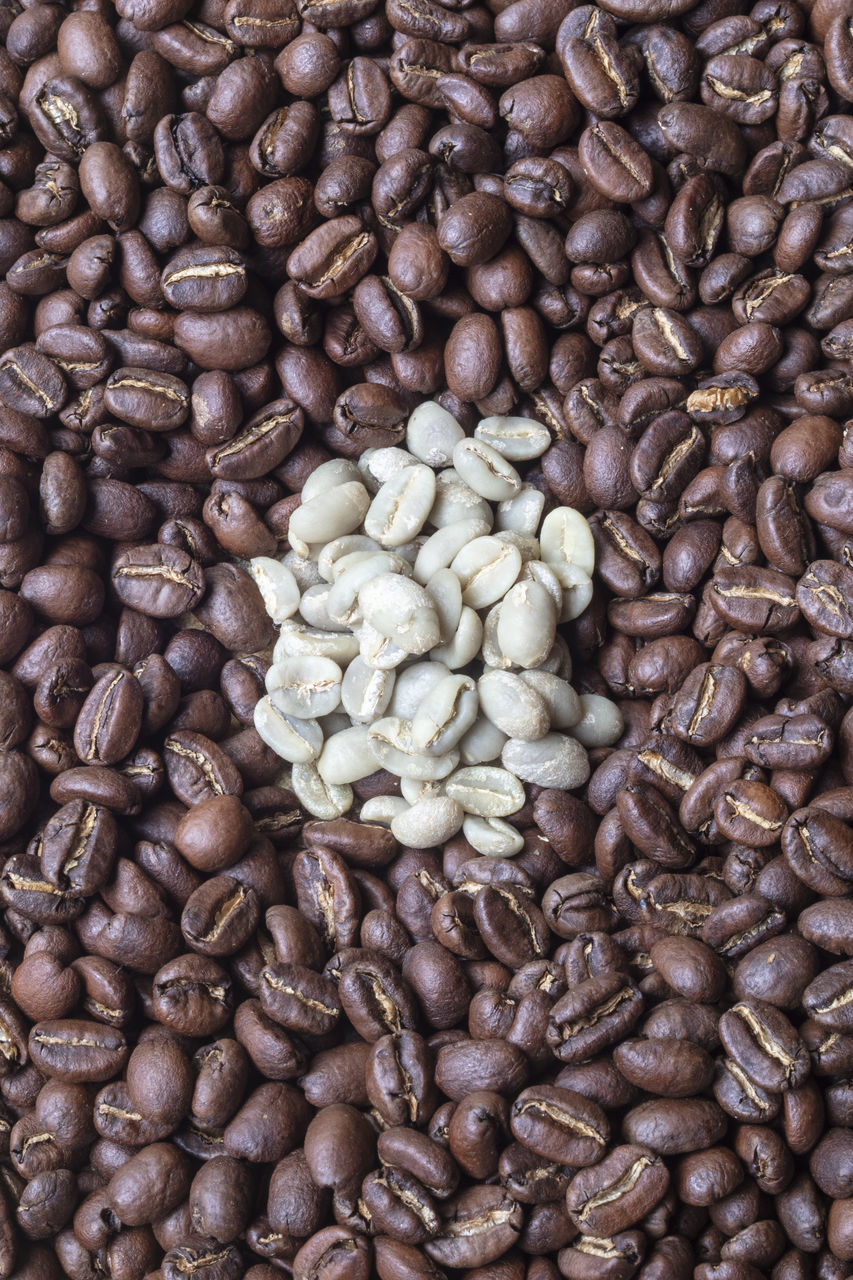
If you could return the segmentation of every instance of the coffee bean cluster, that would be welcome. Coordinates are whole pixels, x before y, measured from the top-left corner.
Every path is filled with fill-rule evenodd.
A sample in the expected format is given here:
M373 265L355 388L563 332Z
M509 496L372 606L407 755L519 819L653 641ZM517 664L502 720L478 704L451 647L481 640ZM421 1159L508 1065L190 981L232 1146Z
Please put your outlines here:
M0 845L0 1280L559 1280L844 1280L853 1267L853 440L853 25L850 0L489 0L80 0L74 4L3 1L0 13ZM589 782L571 791L526 784L515 858L481 857L462 834L426 850L402 844L384 824L307 815L280 760L253 727L276 637L249 561L311 562L311 543L287 536L305 484L321 465L401 445L413 410L431 401L471 439L480 421L515 414L548 428L547 447L519 467L520 492L587 516L597 552L592 603L556 633L581 698L616 700L626 727L617 744L593 746ZM399 780L381 769L352 783L356 806L399 794Z

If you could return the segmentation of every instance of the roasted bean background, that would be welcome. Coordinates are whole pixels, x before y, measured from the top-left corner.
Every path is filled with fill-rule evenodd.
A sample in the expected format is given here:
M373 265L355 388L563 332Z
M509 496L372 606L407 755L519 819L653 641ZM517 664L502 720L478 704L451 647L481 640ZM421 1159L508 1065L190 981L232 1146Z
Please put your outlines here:
M853 400L853 5L850 0L488 0L80 0L69 4L0 0L0 1229L0 1280L654 1280L842 1280L853 1273ZM480 857L462 835L422 850L357 817L360 805L400 789L384 770L353 782L354 812L322 821L301 809L286 769L253 726L277 634L248 563L261 556L299 562L287 536L304 484L322 463L404 444L411 412L433 399L471 436L481 419L521 415L548 429L544 452L517 463L523 485L589 519L597 552L592 602L557 630L559 669L581 697L615 700L625 726L616 746L591 745L589 781L569 791L528 784L523 807L508 818L524 845L515 858Z

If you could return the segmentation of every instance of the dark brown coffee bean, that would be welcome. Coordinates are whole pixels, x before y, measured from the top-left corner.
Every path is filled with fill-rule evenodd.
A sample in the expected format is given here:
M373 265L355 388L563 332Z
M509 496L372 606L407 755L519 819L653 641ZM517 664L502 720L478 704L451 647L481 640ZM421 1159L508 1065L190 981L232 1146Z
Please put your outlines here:
M677 151L700 157L705 168L725 174L739 173L745 158L742 138L734 122L719 115L709 107L687 102L675 102L658 111L657 123L669 143Z
M834 896L846 893L848 870L851 865L850 830L847 824L838 816L815 807L797 810L786 823L782 836L782 846L787 862L798 877L821 894Z
M332 220L311 233L293 252L288 260L288 271L310 297L324 299L339 296L354 284L366 273L376 255L376 244L374 234L364 228L358 218L350 216Z
M247 279L245 266L239 254L228 248L203 247L198 249L187 249L178 253L165 268L160 281L164 296L173 307L204 312L223 310L240 302L246 291Z
M589 1234L604 1234L611 1236L631 1226L652 1209L665 1193L669 1182L668 1173L660 1157L640 1146L615 1147L594 1170L583 1170L574 1177L567 1191L567 1204L570 1215L577 1226Z
M97 1023L80 1020L59 1020L36 1023L29 1035L29 1051L34 1062L45 1075L75 1083L109 1080L123 1064L128 1054L127 1042L121 1032Z
M788 628L797 620L797 601L791 587L792 580L778 571L752 567L720 569L715 576L711 592L711 600L716 611L732 626L737 628L744 622L749 629L775 634Z
M300 965L276 964L265 966L260 975L260 992L261 1004L270 1017L289 1029L304 1034L323 1034L333 1029L340 1018L341 1006L336 988L333 982Z
M136 741L141 729L143 710L143 695L141 685L131 673L120 670L102 676L88 693L75 723L74 742L77 753L83 763L114 765L129 753Z
M158 970L154 977L152 1007L158 1020L179 1034L204 1036L218 1032L228 1019L231 1006L231 981L221 967L206 957L188 954L171 961Z
M155 1143L136 1154L114 1174L108 1185L108 1196L113 1209L120 1221L130 1226L141 1225L152 1221L173 1209L184 1197L189 1189L191 1174L188 1160L171 1144Z
M5 352L0 360L0 396L9 408L37 419L43 419L57 412L62 407L67 395L64 377L57 365L33 346L26 344Z
M597 115L607 118L619 116L635 105L639 94L639 81L636 66L630 58L624 56L618 45L615 23L605 14L601 14L587 35L587 25L574 24L561 28L566 35L559 50L564 73L573 91L582 104Z
M557 1002L552 1011L548 1029L548 1041L562 1062L580 1061L613 1044L632 1027L642 1012L642 996L629 980L619 973L589 979L574 991L570 991Z
M444 1222L437 1236L426 1244L425 1249L429 1256L440 1264L463 1267L482 1266L495 1261L516 1241L521 1228L523 1213L521 1205L514 1201L503 1188L484 1186L470 1187L443 1207ZM487 1223L483 1234L471 1231L471 1223Z
M271 336L267 322L260 313L250 307L236 306L226 311L211 313L187 311L180 313L175 322L174 336L176 345L203 369L238 372L257 364L264 358L270 346Z
M254 890L228 876L215 876L195 890L185 904L181 917L181 930L189 946L205 955L225 956L234 954L248 942L258 922L260 911L258 900Z
M648 1040L626 1040L614 1050L614 1060L620 1072L633 1084L666 1097L690 1097L706 1088L713 1075L713 1060L704 1049L689 1042L655 1038Z
M473 193L456 202L444 216L438 227L438 243L456 265L470 266L487 261L501 248L509 233L511 226L510 210L503 200L485 193Z
M809 565L797 588L798 600L808 621L819 631L847 639L849 611L848 604L848 592L849 586L846 575L850 572L847 566L833 561L816 561Z
M724 1046L732 1058L755 1084L772 1092L799 1087L803 1082L810 1068L808 1058L796 1032L781 1011L761 1000L749 999L737 1003L720 1018L720 1035Z
M758 781L736 780L723 789L715 803L714 814L722 833L743 843L761 847L775 843L780 838L787 815L787 809L779 797L766 785Z
M598 125L588 128L581 135L578 149L580 158L595 187L610 199L620 203L632 203L651 194L653 186L653 173L650 159L639 144L620 126L610 121L604 121Z
M73 801L58 810L45 827L41 837L40 860L46 876L58 887L74 896L87 896L101 887L107 880L116 854L118 834L115 820L106 808L81 801Z

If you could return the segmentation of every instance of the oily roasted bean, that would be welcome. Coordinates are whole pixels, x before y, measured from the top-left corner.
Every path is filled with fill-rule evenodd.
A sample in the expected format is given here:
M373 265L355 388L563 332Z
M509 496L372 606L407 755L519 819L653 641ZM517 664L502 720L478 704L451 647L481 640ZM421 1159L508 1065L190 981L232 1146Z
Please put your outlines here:
M0 359L0 397L11 410L40 419L49 417L61 408L67 396L65 380L57 364L33 346L25 344L6 351Z
M853 870L851 859L850 830L847 824L838 816L815 807L796 810L786 823L782 835L782 848L787 862L798 877L823 895L840 896L845 894L849 869Z
M240 774L224 751L203 735L190 730L176 730L164 740L164 760L168 779L176 796L191 806L211 796L240 795L243 788Z
M245 265L240 255L230 248L204 247L180 251L166 267L161 278L161 286L167 302L176 308L200 311L217 311L238 304L246 292L247 278Z
M334 1028L340 1016L341 1005L335 985L331 979L322 978L303 966L278 963L264 967L260 976L260 996L262 1005L269 1016L289 1029L306 1034L322 1034Z
M288 260L288 271L308 296L320 300L339 296L358 281L368 270L377 252L375 237L356 217L347 216L331 220L313 232L297 246Z
M220 966L205 957L188 954L171 961L155 973L153 985L153 1004L159 1020L180 1034L203 1035L214 1033L222 1027L229 1016L231 1004L231 981Z
M786 806L770 788L761 782L745 780L735 780L722 791L714 805L714 815L724 835L761 847L774 843L780 838L787 816Z
M181 929L189 945L203 954L220 956L233 954L246 944L258 922L260 911L257 895L253 889L228 876L215 876L195 890L186 902L181 917Z
M802 1084L810 1068L807 1054L794 1029L781 1011L762 1001L751 998L737 1003L720 1018L720 1035L724 1046L731 1056L757 1085L773 1092L798 1087Z
M675 696L670 719L672 730L680 737L694 745L709 745L725 736L739 719L747 689L746 678L738 668L710 663L696 667Z
M705 1089L713 1076L713 1061L704 1049L689 1042L654 1038L649 1040L626 1040L614 1049L614 1060L620 1072L632 1083L644 1088L647 1092L658 1093L665 1097L691 1097Z
M406 1029L414 1029L417 1019L416 1005L410 986L390 962L381 957L373 959L356 960L342 969L338 983L338 994L345 1013L357 1028L364 1039L376 1041L385 1034L393 1034Z
M199 601L204 589L204 576L198 563L182 550L159 543L126 551L114 562L112 578L116 592L123 603L155 617L172 617L188 611Z
M523 1218L522 1207L502 1188L482 1185L462 1192L442 1208L443 1222L438 1234L426 1244L425 1250L431 1258L440 1263L453 1266L483 1266L496 1260L514 1243L520 1231Z
M433 1054L420 1035L410 1030L380 1037L372 1046L365 1076L367 1093L372 1103L389 1124L401 1124L407 1121L424 1127L432 1112L436 1098L433 1076Z
M282 462L298 443L302 431L303 417L301 410L287 399L271 402L249 420L244 428L225 442L211 449L207 455L213 475L226 479L251 479L267 473Z
M744 568L721 569L715 574L711 592L711 601L715 610L731 625L736 628L745 623L749 629L762 630L775 634L790 627L797 619L797 603L791 578L777 571L749 566Z
M797 602L808 622L820 632L846 639L853 633L853 624L850 620L849 597L850 583L847 576L850 572L847 566L832 560L818 560L810 564L797 586Z
M817 972L817 957L809 941L794 934L783 934L774 939L758 943L737 965L732 988L738 997L754 996L790 1011L798 1006L804 989Z
M541 910L513 886L492 884L476 891L473 906L473 920L486 946L496 959L515 964L544 955L547 943L547 926Z
M330 947L339 949L353 944L357 935L360 894L343 858L330 848L305 849L298 855L294 868L299 909L318 929Z
M561 1061L568 1062L582 1061L614 1043L633 1026L641 1014L643 1002L641 994L630 980L617 973L590 979L561 998L552 1009L548 1027L548 1041Z
M653 1208L666 1192L670 1177L660 1157L642 1147L629 1145L615 1148L593 1170L583 1170L574 1177L567 1191L567 1206L574 1223L587 1234L611 1236L631 1226Z
M594 1164L599 1160L609 1137L609 1123L598 1105L572 1090L540 1085L522 1091L511 1110L510 1123L514 1137L537 1155L556 1160L566 1159L574 1165Z

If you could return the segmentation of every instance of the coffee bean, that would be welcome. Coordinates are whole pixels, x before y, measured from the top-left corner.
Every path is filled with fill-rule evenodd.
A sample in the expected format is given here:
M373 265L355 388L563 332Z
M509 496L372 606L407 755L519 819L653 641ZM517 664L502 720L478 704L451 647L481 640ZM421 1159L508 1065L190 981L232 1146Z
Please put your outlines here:
M188 1191L191 1179L189 1161L172 1144L154 1143L136 1154L114 1174L108 1185L107 1196L118 1219L129 1226L141 1225L164 1215L176 1206Z
M661 1158L640 1146L615 1147L594 1170L579 1172L570 1183L567 1193L567 1204L570 1216L579 1228L589 1234L603 1233L610 1236L631 1226L648 1212L665 1194L670 1179Z
M121 0L115 15L40 6L6 14L0 76L0 400L0 836L3 840L0 1069L11 1178L0 1222L0 1266L9 1274L70 1274L241 1277L428 1277L453 1268L506 1280L598 1275L841 1276L850 1254L849 925L853 661L851 475L851 163L849 17L825 1L727 14L718 6L516 0L502 9L364 0L233 0L219 12L183 0ZM493 817L502 730L475 722L453 748L486 782L399 779L370 759L332 782L340 732L378 681L402 760L406 727L433 713L425 662L375 668L395 651L359 619L356 640L327 612L370 547L350 541L341 482L376 504L369 532L448 619L455 573L438 555L455 522L477 517L446 563L496 539L518 570L507 614L468 604L440 656L452 666L482 622L486 662L550 731L542 761L524 738L504 743L504 763L525 772L515 812ZM344 701L291 720L308 763L282 763L255 726L255 708L297 686L275 674L286 663L344 673ZM400 469L437 475L422 512L394 507L391 552L380 525ZM342 524L330 549L309 537L316 502ZM540 598L547 624L530 638L519 600ZM589 777L563 769L569 749L591 755ZM540 668L501 671L519 653ZM514 735L519 717L488 703Z
M555 1004L549 1020L548 1041L557 1052L560 1060L566 1062L578 1061L614 1043L632 1026L642 1011L642 997L630 981L619 973L590 979L573 992L569 992Z
M30 1034L29 1047L33 1060L47 1076L75 1083L107 1080L112 1077L127 1057L127 1045L122 1033L101 1024L79 1020L57 1020L36 1023Z
M130 752L135 743L141 728L143 708L143 695L141 685L131 673L120 671L103 675L88 694L78 715L74 730L75 749L82 762L109 765L115 764Z

